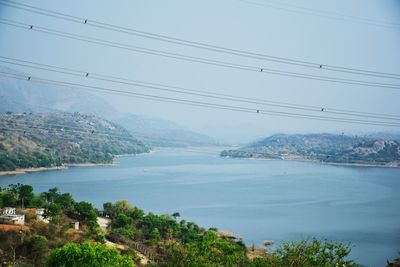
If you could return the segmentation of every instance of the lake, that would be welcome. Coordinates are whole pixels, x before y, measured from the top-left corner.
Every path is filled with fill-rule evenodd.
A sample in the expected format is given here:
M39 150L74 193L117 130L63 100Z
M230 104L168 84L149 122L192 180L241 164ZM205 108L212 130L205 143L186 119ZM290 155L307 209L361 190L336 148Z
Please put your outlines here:
M399 256L400 246L400 169L333 166L307 162L268 160L251 160L219 158L218 153L222 148L197 148L192 150L164 149L145 155L121 157L116 159L116 166L76 167L61 171L52 171L20 175L0 176L0 186L6 186L12 183L32 184L37 192L47 191L50 187L57 187L63 192L71 192L76 200L86 200L101 208L104 202L125 199L144 210L159 213L168 213L179 212L183 219L195 222L204 227L216 227L220 230L232 231L237 236L242 238L246 244L262 245L264 240L274 240L276 245L283 241L296 240L313 236L336 241L352 242L352 258L368 266L386 266L386 260Z

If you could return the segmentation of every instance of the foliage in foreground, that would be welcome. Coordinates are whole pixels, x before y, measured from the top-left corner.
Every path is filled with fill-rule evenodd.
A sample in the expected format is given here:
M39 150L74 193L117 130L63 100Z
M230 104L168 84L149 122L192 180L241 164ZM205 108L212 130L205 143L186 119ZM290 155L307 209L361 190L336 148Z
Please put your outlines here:
M312 239L310 240L303 240L296 242L290 242L284 243L267 257L265 258L259 258L253 261L250 265L252 267L284 267L288 266L297 267L343 267L341 266L350 267L355 267L362 266L347 258L351 251L348 245L341 243L336 243L328 241L323 241L316 239Z
M50 253L47 264L50 267L83 267L81 266L90 267L131 267L135 266L133 260L129 257L120 255L116 249L110 248L105 245L97 243L92 244L86 242L79 244L70 243L61 248L57 249Z
M256 258L250 257L249 250L241 240L219 233L216 228L205 229L192 222L178 221L179 213L159 215L147 213L124 200L104 204L104 211L112 221L105 232L97 223L97 210L88 202L76 202L69 193L60 193L56 187L40 194L33 193L33 186L18 184L0 190L0 206L46 208L45 216L49 219L48 223L37 220L34 212L29 209L25 210L27 230L20 232L0 232L0 258L11 266L47 266L86 266L133 266L134 262L138 263L136 252L138 245L145 248L152 255L147 255L151 261L150 266L173 267L288 267L350 267L361 266L353 261L347 259L351 250L348 245L314 239L295 242L284 243L274 251L260 255ZM104 242L104 238L129 248L121 254L117 250L96 242ZM80 230L71 229L69 224L78 220L81 225Z

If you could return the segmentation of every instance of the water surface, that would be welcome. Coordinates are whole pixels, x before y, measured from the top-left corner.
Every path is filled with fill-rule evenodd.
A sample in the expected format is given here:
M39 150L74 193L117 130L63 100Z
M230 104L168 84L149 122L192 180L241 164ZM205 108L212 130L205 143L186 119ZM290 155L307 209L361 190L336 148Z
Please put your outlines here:
M170 149L160 150L150 154L118 158L114 167L78 167L60 171L43 172L20 175L0 176L0 187L19 182L33 185L38 193L57 186L62 192L71 192L76 200L85 200L93 203L100 208L104 202L125 199L145 210L160 213L172 213L178 211L183 219L194 221L200 225L208 227L214 226L221 230L232 231L249 245L253 243L260 245L266 240L274 240L278 244L283 241L296 240L313 236L338 241L351 242L353 247L351 257L368 266L385 266L386 260L396 258L400 249L400 169L349 167L334 166L303 162L285 161L226 159L217 157L219 149L207 149L213 153L203 153Z

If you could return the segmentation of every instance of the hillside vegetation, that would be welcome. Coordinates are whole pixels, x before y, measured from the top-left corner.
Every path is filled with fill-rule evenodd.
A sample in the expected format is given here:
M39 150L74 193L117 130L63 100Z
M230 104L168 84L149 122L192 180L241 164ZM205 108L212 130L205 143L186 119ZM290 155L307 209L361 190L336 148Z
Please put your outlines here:
M273 250L269 247L272 243L267 241L264 248L246 247L242 240L213 228L204 228L193 222L178 220L180 213L158 215L151 212L147 213L123 199L114 203L108 202L103 204L103 214L107 214L108 228L101 227L98 222L96 209L90 202L74 200L71 194L59 192L57 188L52 188L39 194L35 194L31 185L16 184L5 188L0 188L0 207L16 207L18 213L25 213L27 223L22 227L6 225L1 226L11 228L7 231L0 231L0 257L4 266L75 267L130 267L137 266L160 267L330 267L338 266L355 267L361 266L349 258L351 250L350 245L314 239L283 243ZM35 208L45 208L46 223L36 217ZM69 227L71 222L80 222L79 231ZM148 258L147 263L142 262L139 252L145 253ZM22 203L29 209L19 208Z
M148 152L149 148L135 138L125 129L120 126L98 117L77 113L40 113L40 114L0 115L0 171L14 170L18 168L47 167L60 166L66 163L70 164L83 163L112 163L114 155L123 154L134 154Z
M218 142L206 135L194 132L176 123L163 119L150 116L144 116L121 112L116 109L100 96L87 91L74 88L69 88L46 84L34 83L24 80L16 80L12 78L3 77L0 81L0 114L6 114L7 112L20 113L67 112L71 113L78 112L82 112L101 117L118 124L128 130L139 140L151 146L166 147L205 146L218 144ZM0 71L22 75L28 75L25 73L0 66Z
M277 134L253 143L247 146L234 150L226 150L221 152L221 156L225 157L246 158L292 159L305 160L314 160L324 162L354 164L366 164L392 166L400 166L400 143L396 140L341 135L327 134L288 135L282 134Z

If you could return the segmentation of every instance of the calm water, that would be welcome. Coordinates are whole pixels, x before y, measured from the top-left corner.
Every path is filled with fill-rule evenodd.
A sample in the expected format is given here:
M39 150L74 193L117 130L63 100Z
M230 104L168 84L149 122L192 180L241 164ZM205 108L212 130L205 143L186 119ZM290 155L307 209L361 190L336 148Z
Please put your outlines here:
M400 169L341 167L300 162L278 161L261 161L218 158L218 149L212 149L215 153L202 153L172 150L162 150L146 155L118 158L116 167L101 167L71 168L67 170L12 176L0 176L0 187L19 182L33 185L36 191L40 192L56 186L63 192L70 192L78 200L88 200L100 208L103 202L126 199L145 210L160 213L170 213L178 211L184 219L194 221L203 226L232 231L248 244L262 244L263 240L271 239L278 243L287 240L295 240L311 236L322 237L337 241L351 242L354 247L351 257L368 266L385 266L386 260L395 258L400 250Z

